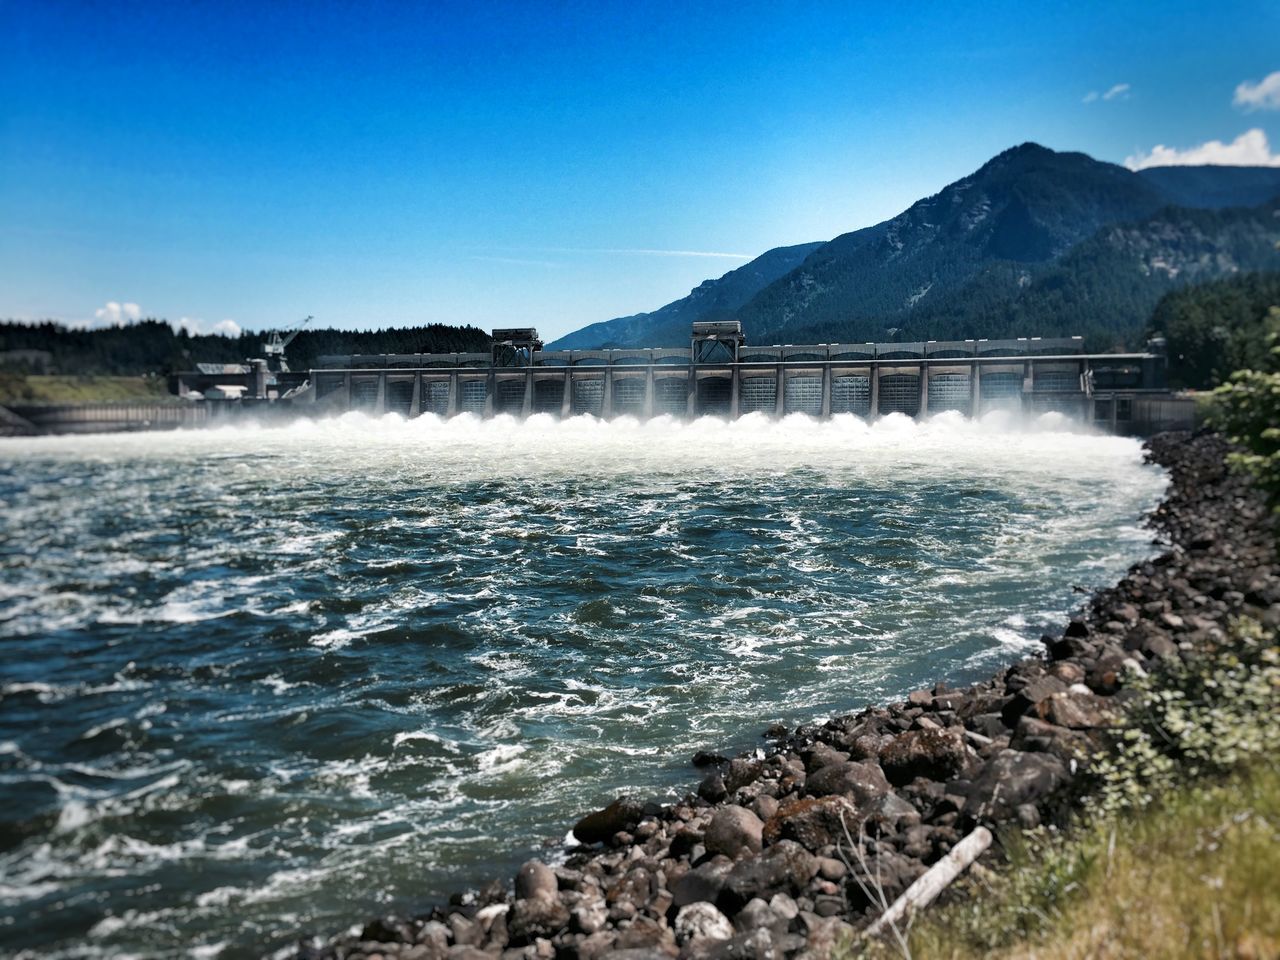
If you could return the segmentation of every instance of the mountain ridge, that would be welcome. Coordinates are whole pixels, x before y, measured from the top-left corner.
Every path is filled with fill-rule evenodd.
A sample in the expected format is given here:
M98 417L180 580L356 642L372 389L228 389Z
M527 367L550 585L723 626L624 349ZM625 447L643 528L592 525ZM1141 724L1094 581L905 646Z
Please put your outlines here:
M1265 219L1233 210L1258 207L1280 195L1280 168L1236 167L1160 167L1137 172L1075 152L1061 152L1028 142L998 153L974 172L917 201L894 218L820 242L776 249L719 279L705 282L689 296L659 309L583 328L549 345L559 349L584 349L602 346L659 346L683 343L693 319L740 318L750 342L800 342L805 339L888 340L927 328L946 338L985 335L1051 335L1055 331L1009 326L1018 323L1058 324L1044 312L1052 298L1030 296L1056 285L1083 292L1099 285L1062 273L1069 268L1100 271L1117 309L1096 301L1092 307L1115 318L1089 324L1098 341L1107 330L1126 337L1142 324L1132 316L1193 274L1205 280L1237 269L1266 269L1270 238ZM1149 272L1135 280L1139 296L1132 298L1097 256L1068 256L1105 230L1121 224L1159 232L1175 252L1184 280L1175 273L1153 283ZM740 274L730 295L706 308L696 292L715 287L746 270L761 286L734 304L751 285ZM1221 216L1198 219L1160 212L1175 209L1209 211ZM1184 244L1200 244L1194 256L1208 258L1197 270L1188 269L1194 257ZM802 260L770 280L767 276L803 251ZM1083 304L1073 301L1063 317L1077 317ZM1232 248L1228 256L1213 253L1215 245ZM761 270L753 265L781 252ZM1179 245L1169 234L1184 229Z
M675 336L671 343L679 343L688 339L689 327L694 320L735 311L764 286L793 269L811 252L822 245L823 240L809 243L772 248L753 260L715 279L705 280L685 297L655 310L591 324L546 345L548 350L597 349L611 345L632 346L636 337ZM658 340L649 345L662 345L667 342Z

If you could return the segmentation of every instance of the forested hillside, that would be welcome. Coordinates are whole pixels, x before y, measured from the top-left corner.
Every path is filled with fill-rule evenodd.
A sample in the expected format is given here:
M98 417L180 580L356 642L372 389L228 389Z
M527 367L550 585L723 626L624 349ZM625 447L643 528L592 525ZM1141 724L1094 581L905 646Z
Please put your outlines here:
M1165 335L1168 345L1170 382L1172 386L1202 388L1219 385L1234 371L1244 369L1266 370L1270 360L1268 336L1280 331L1280 271L1246 274L1181 289L1162 298L1150 317L1147 333Z
M1279 266L1280 203L1274 199L1261 206L1221 208L1209 201L1216 170L1167 180L1183 199L1207 202L1209 209L1172 206L1153 180L1079 154L1060 154L1029 144L1000 155L974 174L882 225L838 238L815 252L799 269L764 290L739 313L745 327L763 342L859 341L1080 334L1096 349L1133 344L1160 295L1186 283ZM1261 181L1228 176L1218 194L1247 195Z
M1083 335L1090 350L1140 346L1150 312L1165 293L1186 285L1259 270L1280 269L1280 200L1252 209L1191 210L1171 207L1135 223L1107 226L1054 261L1037 265L1000 260L986 264L970 282L928 304L893 314L887 320L877 315L843 317L824 324L788 331L789 342L942 339L1028 335Z
M263 357L261 333L242 333L238 338L219 335L191 335L163 321L151 319L123 326L93 329L73 329L51 322L36 324L0 322L0 352L27 350L47 351L52 357L47 370L27 368L24 372L123 376L149 374L164 374L192 368L196 362L240 363L251 357ZM308 369L323 354L356 352L389 353L488 351L491 337L476 327L432 325L349 332L332 328L304 329L287 348L287 359L293 369Z

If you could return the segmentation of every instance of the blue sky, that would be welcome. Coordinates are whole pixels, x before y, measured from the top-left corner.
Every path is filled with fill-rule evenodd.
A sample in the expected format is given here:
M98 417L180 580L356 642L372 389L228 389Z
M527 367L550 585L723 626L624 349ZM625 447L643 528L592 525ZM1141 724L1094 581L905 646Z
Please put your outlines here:
M888 218L1010 146L1028 140L1117 162L1190 159L1280 163L1280 3L874 3L560 4L67 3L0 0L0 316L91 324L155 315L203 329L266 328L313 314L324 324L369 327L431 322L538 326L548 339L587 323L657 307L773 246L822 239Z

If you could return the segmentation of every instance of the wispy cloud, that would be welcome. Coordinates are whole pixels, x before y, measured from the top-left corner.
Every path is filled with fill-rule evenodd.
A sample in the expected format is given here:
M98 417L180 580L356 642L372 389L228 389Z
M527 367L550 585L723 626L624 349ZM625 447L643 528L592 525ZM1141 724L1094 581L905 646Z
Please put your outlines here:
M1095 90L1088 93L1082 98L1082 102L1087 104L1099 101L1112 101L1118 99L1127 99L1131 89L1131 85L1127 83L1119 83L1100 93Z
M1195 146L1180 149L1159 144L1147 153L1138 153L1125 159L1124 165L1132 170L1161 166L1209 165L1280 167L1280 154L1273 153L1265 133L1261 128L1253 128L1243 133L1230 143L1214 140Z
M1258 110L1280 110L1280 71L1274 71L1258 82L1245 81L1239 84L1234 92L1233 105L1247 112Z

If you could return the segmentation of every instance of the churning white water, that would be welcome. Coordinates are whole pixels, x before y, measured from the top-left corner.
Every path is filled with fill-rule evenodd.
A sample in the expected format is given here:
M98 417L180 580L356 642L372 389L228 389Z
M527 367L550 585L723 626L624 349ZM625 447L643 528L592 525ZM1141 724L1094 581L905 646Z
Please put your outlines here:
M1081 599L1072 586L1103 586L1152 550L1142 520L1165 486L1133 440L1091 434L1052 414L1028 422L995 412L975 422L947 413L926 421L744 417L734 421L377 418L357 414L278 427L0 441L0 644L0 952L39 955L186 953L256 955L305 931L329 932L387 907L418 909L452 890L500 876L620 789L665 796L693 787L688 755L700 748L747 749L770 721L818 719L942 679L965 683L1026 652Z

